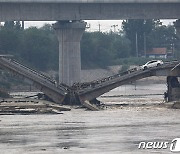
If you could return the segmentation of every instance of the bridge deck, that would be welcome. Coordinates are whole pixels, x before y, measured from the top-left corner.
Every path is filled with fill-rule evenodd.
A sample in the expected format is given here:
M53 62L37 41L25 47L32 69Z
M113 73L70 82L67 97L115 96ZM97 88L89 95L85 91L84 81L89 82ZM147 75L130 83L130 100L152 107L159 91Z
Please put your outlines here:
M98 80L87 83L83 83L79 85L74 85L74 88L76 88L78 92L79 97L82 102L86 100L91 100L98 97L103 94L119 86L144 78L152 76L167 76L171 74L178 76L180 75L179 71L174 70L177 68L178 68L179 63L177 62L173 62L171 63L167 63L161 66L157 67L150 68L146 70L138 69L140 70L136 69L129 70L125 72L118 74L114 74L116 75L112 76Z
M180 1L178 0L0 0L0 3L180 3Z
M0 66L4 67L6 69L10 70L12 73L20 75L33 81L38 88L57 103L62 103L65 98L70 97L67 99L72 100L70 99L77 101L81 100L80 101L82 104L87 101L90 101L111 90L117 87L139 79L145 78L151 76L160 76L162 75L167 76L169 75L180 76L179 63L180 62L175 62L167 63L161 66L157 67L155 67L145 70L135 68L122 73L111 76L94 81L85 83L79 83L75 84L71 87L66 86L61 84L57 87L53 80L47 76L41 73L31 69L30 68L25 66L14 60L2 57L0 57ZM78 100L74 97L78 96L80 100ZM89 106L87 102L86 105L88 105Z
M180 0L0 0L1 9L0 10L0 21L12 21L16 20L31 21L49 21L70 20L118 20L123 19L121 20L128 19L180 19Z
M66 94L66 87L62 86L64 85L58 85L60 86L56 87L56 83L49 77L40 72L34 70L21 64L18 62L12 59L7 58L3 57L0 57L0 64L3 68L7 69L16 75L20 75L34 82L35 85L48 96L55 101L55 102L60 103L62 102Z

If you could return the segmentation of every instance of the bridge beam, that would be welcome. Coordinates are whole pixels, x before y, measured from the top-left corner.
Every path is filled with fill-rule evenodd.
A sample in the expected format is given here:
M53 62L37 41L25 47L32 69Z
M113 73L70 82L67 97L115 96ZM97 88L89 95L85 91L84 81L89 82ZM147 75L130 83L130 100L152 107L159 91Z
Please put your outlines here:
M80 41L85 30L86 24L85 22L81 21L75 21L71 22L67 21L60 21L53 25L53 26L56 32L59 42L59 83L61 83L71 86L76 82L80 82L81 60L80 51Z
M91 2L88 0L73 0L69 0L70 3L68 3L64 0L64 2L56 0L53 1L51 0L47 3L47 0L39 0L39 4L37 0L9 0L9 2L6 0L0 0L0 21L12 21L16 20L33 21L45 21L68 20L109 20L132 19L178 19L180 16L180 4L179 0L176 0L176 3L171 2L172 0L168 2L164 0L147 0L135 0L131 0L131 3L128 3L127 0L113 0L117 2L116 3L109 0L101 0L101 3L99 3L95 0L91 0Z

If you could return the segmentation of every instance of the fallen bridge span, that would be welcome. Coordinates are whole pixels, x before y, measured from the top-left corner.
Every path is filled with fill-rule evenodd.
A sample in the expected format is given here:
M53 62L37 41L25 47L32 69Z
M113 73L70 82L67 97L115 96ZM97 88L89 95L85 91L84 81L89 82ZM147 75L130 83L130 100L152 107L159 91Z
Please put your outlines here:
M61 85L61 84L57 86L56 87L56 83L52 79L40 72L34 70L30 68L25 66L18 62L12 59L4 57L0 57L0 65L3 69L4 68L9 71L15 75L19 75L32 81L33 81L33 84L45 94L55 102L58 103L62 103L65 98L65 97L67 93L67 88Z
M5 57L0 57L0 66L8 70L12 73L16 75L19 75L32 81L33 81L34 85L50 98L55 102L59 104L81 104L86 107L92 110L99 110L95 107L91 105L90 101L91 102L95 101L95 105L97 103L96 98L100 96L105 93L106 93L115 88L120 86L140 79L145 78L152 76L173 76L177 77L180 76L180 71L179 62L176 61L172 62L164 63L166 64L160 66L151 68L144 70L136 68L111 76L94 81L90 82L82 83L77 83L70 87L63 84L61 84L57 85L56 82L49 77L40 72L34 70L21 64L13 59Z

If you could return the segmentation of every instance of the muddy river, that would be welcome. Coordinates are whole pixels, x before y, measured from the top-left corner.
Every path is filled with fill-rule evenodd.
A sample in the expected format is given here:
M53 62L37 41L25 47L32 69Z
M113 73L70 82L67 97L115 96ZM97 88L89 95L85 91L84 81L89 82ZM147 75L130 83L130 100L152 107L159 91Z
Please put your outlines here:
M168 108L164 106L163 99L163 94L166 89L166 85L160 84L154 84L147 86L141 85L135 87L135 85L128 85L117 88L99 98L102 101L107 105L107 109L100 111L87 111L83 109L74 109L71 111L67 111L62 114L52 115L53 114L31 115L0 115L0 154L57 154L61 153L74 154L78 153L87 154L119 154L124 153L130 154L160 153L164 154L171 153L170 148L171 141L175 138L180 137L180 110ZM163 149L156 149L152 148L148 149L138 149L139 143L143 141L146 142L168 142L168 147Z

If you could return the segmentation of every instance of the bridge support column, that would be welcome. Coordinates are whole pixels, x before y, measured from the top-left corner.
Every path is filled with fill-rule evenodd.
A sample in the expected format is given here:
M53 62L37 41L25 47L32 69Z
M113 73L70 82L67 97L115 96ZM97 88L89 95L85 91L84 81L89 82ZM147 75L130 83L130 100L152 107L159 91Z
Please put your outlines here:
M172 76L168 76L167 79L168 91L167 92L168 102L173 101L180 101L180 84L177 77Z
M177 19L175 23L174 21L174 26L175 26L178 37L180 40L180 19L178 19L178 21Z
M60 21L56 23L53 26L56 32L58 38L59 44L59 83L61 83L71 86L76 82L80 82L81 61L80 50L80 41L82 37L84 30L85 32L86 23L82 21L75 21L71 22L67 21Z

